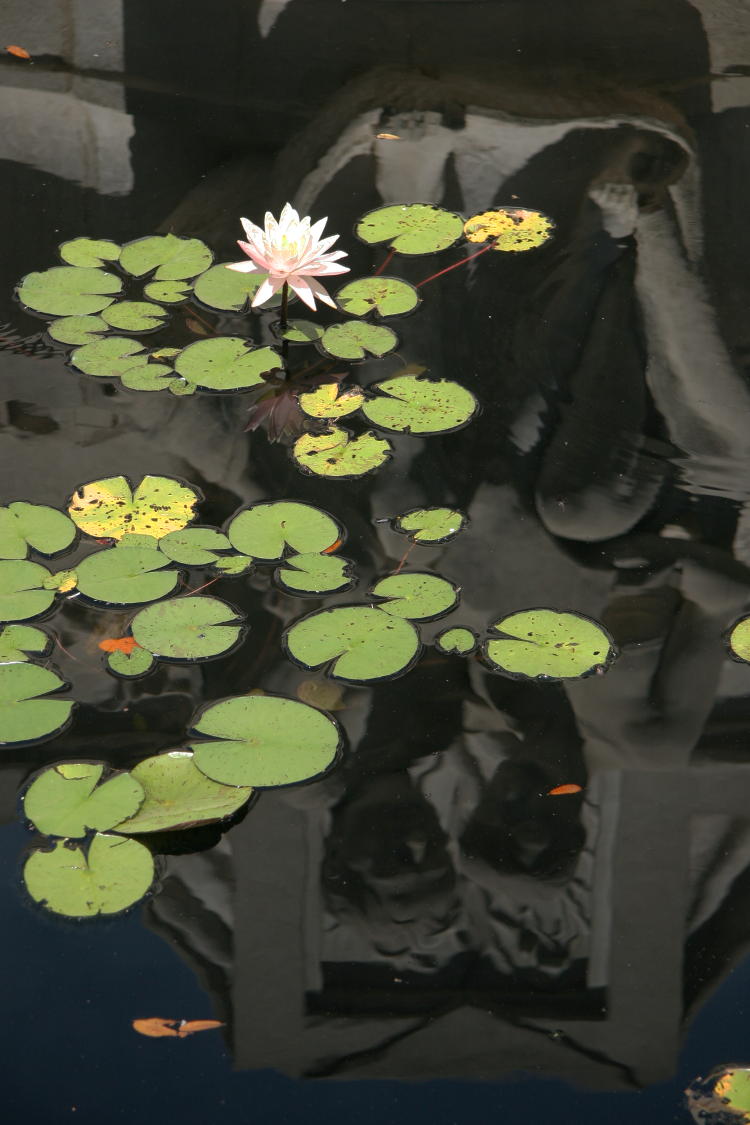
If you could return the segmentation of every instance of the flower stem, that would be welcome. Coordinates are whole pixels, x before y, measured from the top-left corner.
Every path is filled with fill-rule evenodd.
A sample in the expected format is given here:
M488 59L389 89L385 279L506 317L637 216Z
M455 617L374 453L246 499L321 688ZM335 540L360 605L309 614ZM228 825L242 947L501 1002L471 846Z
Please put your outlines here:
M415 285L417 289L443 275L466 264L472 260L493 249L496 241L494 239L478 251L429 276Z
M373 276L377 276L383 273L383 272L389 265L395 253L395 249L390 249L390 250L380 266L373 271Z
M284 282L282 289L282 299L280 313L280 329L285 330L288 326L288 311L289 289L288 282Z

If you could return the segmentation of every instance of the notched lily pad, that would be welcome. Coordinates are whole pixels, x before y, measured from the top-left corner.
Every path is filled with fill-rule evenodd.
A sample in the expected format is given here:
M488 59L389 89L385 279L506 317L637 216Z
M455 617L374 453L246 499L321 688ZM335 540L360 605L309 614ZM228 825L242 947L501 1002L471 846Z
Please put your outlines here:
M276 582L283 589L293 594L300 595L318 596L322 594L337 593L351 588L355 583L349 560L325 554L308 553L293 555L285 560L285 566L276 570L274 576Z
M327 513L311 505L294 501L264 501L252 505L236 514L227 526L227 534L232 546L245 555L252 556L265 562L280 561L285 554L323 553L343 541L344 533L342 526Z
M157 304L149 301L133 301L127 300L114 303L102 312L102 317L108 325L116 329L131 332L153 331L162 326L168 315L166 311Z
M244 631L237 609L219 599L207 596L182 596L147 607L136 614L129 627L138 645L164 660L188 661L203 660L224 654L236 646Z
M725 635L725 640L731 657L738 662L750 663L750 615L745 615L734 622Z
M217 559L214 565L214 569L227 576L237 576L250 573L253 569L255 559L249 556L240 553L223 556Z
M338 382L331 382L322 384L314 390L302 393L297 397L300 407L304 413L311 417L325 419L333 419L346 416L360 409L365 399L364 391L359 386L341 388Z
M175 562L191 566L206 566L214 562L221 556L217 553L231 549L231 544L227 536L212 527L190 527L170 533L159 540L159 549Z
M536 248L544 244L551 236L554 230L554 222L540 211L521 208L502 208L476 214L467 220L464 227L465 236L470 242L481 243L493 238L495 250L509 252L520 252Z
M477 649L478 639L472 631L464 627L453 627L443 630L435 639L435 647L440 651L446 654L469 655Z
M421 303L417 288L402 279L380 276L371 276L351 281L342 287L336 295L336 302L342 310L352 316L363 317L371 313L376 313L382 317L402 316L412 312Z
M82 345L93 342L101 338L109 330L109 324L100 316L92 315L84 316L66 316L54 320L47 325L47 331L50 337L58 342L70 345Z
M356 225L355 233L363 241L369 244L387 242L392 249L401 254L410 255L432 254L445 249L457 242L463 235L463 220L460 215L430 204L415 203L382 207L365 214Z
M404 375L385 380L370 388L376 395L365 402L361 411L369 421L380 428L393 432L403 432L419 435L453 432L465 426L477 412L478 404L472 393L457 383L447 380L436 380L410 375Z
M322 776L337 760L342 745L338 726L327 714L295 700L268 695L230 698L205 707L192 724L199 741L190 742L196 766L207 776L223 784L264 788L290 785Z
M195 297L208 308L223 311L245 312L249 310L253 298L268 275L263 272L242 273L228 269L226 262L214 266L201 275L195 283L194 292ZM277 293L263 305L263 311L279 307L281 303L281 294Z
M490 629L495 636L486 642L482 650L489 666L512 677L546 680L573 679L604 672L616 657L617 651L612 638L600 624L580 614L541 607L514 613L494 623Z
M265 384L264 376L282 369L281 358L272 347L255 347L248 341L239 337L221 337L213 339L201 340L186 347L175 360L174 370L190 383L202 390L222 392L244 390Z
M80 562L77 568L79 593L96 602L109 605L127 605L158 600L172 591L178 583L179 573L172 569L168 569L170 560L158 551L144 547L126 548L112 548L103 550L89 556Z
M30 547L41 554L50 557L68 549L75 540L77 532L75 526L65 514L49 506L18 501L0 509L0 559L24 559Z
M135 371L144 371L149 363L149 356L141 342L120 336L111 336L97 339L80 347L70 355L70 364L77 370L88 375L104 378L121 378Z
M178 237L171 234L139 238L121 248L120 262L121 268L137 278L153 272L153 280L159 282L183 280L193 278L211 266L213 255L207 246L199 239Z
M398 338L393 330L385 326L372 324L365 321L356 320L332 325L325 330L319 342L319 346L323 353L332 357L348 360L352 362L364 360L370 355L380 358L392 351L398 346Z
M101 269L63 266L27 275L17 288L17 295L23 305L38 312L59 317L74 315L78 316L98 313L108 307L122 290L122 282L119 278Z
M8 622L21 621L36 617L47 611L54 601L55 591L46 587L51 573L44 567L39 564L23 560L0 561L0 621Z
M47 698L50 694L62 691L67 685L55 672L32 663L9 663L0 665L0 745L7 745L39 741L58 733L67 725L72 713L74 701Z
M445 507L436 507L432 508L414 508L395 518L394 530L407 536L412 542L420 544L435 544L449 541L462 531L468 521L466 515L457 510Z
M172 532L183 529L194 517L194 509L201 497L197 491L170 477L146 475L133 492L129 479L123 476L99 479L80 486L73 495L68 506L70 517L79 529L91 537L120 539L127 534L141 534L161 538Z
M32 852L24 867L24 881L31 898L54 913L68 917L87 918L102 914L120 913L144 897L154 880L154 862L150 851L139 842L120 836L96 833L87 849L80 845L72 848L59 840L51 850L39 850Z
M373 585L370 592L375 597L382 600L378 606L380 610L395 616L409 619L426 621L442 617L458 605L461 589L439 575L413 571L385 577Z
M39 656L46 653L51 644L51 638L45 631L31 626L15 624L8 624L1 627L0 636L0 663L11 663L28 661L31 655Z
M355 437L348 430L335 426L331 426L321 434L306 433L300 436L293 446L292 457L302 470L317 476L343 479L359 477L379 469L392 455L392 447L388 441L370 432Z
M74 838L84 837L89 830L108 831L120 821L135 814L144 799L144 792L140 784L128 772L119 772L102 781L105 766L101 763L61 763L44 770L31 784L23 799L24 814L39 831L47 835Z
M98 240L87 237L79 237L62 243L59 248L59 253L62 260L72 266L97 268L118 260L120 256L121 248L117 243L109 240Z
M183 829L223 820L232 815L248 801L253 793L253 788L222 785L210 779L195 766L193 752L182 750L166 752L144 760L129 772L142 788L145 798L136 813L116 826L118 832L128 835Z
M324 334L324 327L311 321L298 319L289 321L286 327L282 329L278 323L272 326L274 334L280 339L290 343L299 344L313 343L319 340Z
M107 653L107 665L109 670L116 675L127 678L139 678L149 673L156 666L156 660L151 652L135 644L133 647L126 649L117 649Z
M379 608L354 605L316 611L287 628L283 641L286 652L296 663L306 668L317 668L325 665L329 676L342 682L361 683L392 678L409 670L419 656L421 649L419 635L410 621L385 613Z
M146 284L143 289L144 296L153 301L166 304L175 304L182 303L190 297L192 288L190 284L183 281L154 281Z

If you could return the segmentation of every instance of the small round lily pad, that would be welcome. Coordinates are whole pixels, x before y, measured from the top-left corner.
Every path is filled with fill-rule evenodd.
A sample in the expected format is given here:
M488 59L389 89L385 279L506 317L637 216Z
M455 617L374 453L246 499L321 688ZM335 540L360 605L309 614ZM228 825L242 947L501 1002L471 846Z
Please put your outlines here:
M423 572L412 572L387 576L375 583L371 588L371 594L380 600L378 608L389 614L409 619L426 621L441 617L452 610L459 603L460 589L441 576Z
M156 550L144 547L130 548L112 548L99 551L82 560L77 567L79 592L93 601L109 605L127 605L158 600L173 590L178 583L179 573L169 568L169 560Z
M361 387L357 386L342 388L336 381L322 384L313 390L299 394L298 399L300 407L304 413L311 417L318 418L333 419L343 417L353 413L361 407L365 400L365 394Z
M369 355L379 358L392 351L398 346L398 338L391 328L381 325L375 325L360 319L332 325L326 329L319 343L320 349L327 355L352 362L364 360Z
M47 331L51 338L61 343L72 345L82 345L93 342L99 339L108 331L109 325L100 315L85 315L83 316L66 316L55 319L48 324Z
M119 259L121 248L117 243L109 240L99 240L86 237L79 237L62 243L59 248L59 253L62 260L72 266L97 268Z
M512 677L546 680L574 679L605 671L618 654L613 639L602 625L581 614L540 607L511 614L492 624L491 631L494 635L483 647L484 656L490 667Z
M363 241L369 244L388 243L391 249L405 255L416 255L431 254L445 249L457 242L463 235L463 220L460 215L431 204L415 203L382 207L365 214L356 225L355 233Z
M362 413L373 424L390 432L405 432L417 435L452 432L465 426L475 414L479 406L472 393L457 383L447 380L435 380L406 374L382 381L371 388L376 394L362 405Z
M319 596L323 594L338 593L351 588L355 582L351 569L351 563L345 559L325 554L307 553L294 555L287 558L283 567L277 569L274 574L274 579L282 589L296 595Z
M286 327L282 328L278 323L273 326L274 333L279 339L296 344L305 344L317 342L323 335L325 330L323 326L307 320L299 319L289 321Z
M508 252L521 252L539 247L549 239L554 229L554 222L540 211L509 207L484 212L474 215L465 222L464 230L468 241L479 243L494 239L494 250Z
M282 368L281 357L272 347L254 347L249 341L239 337L229 336L197 341L185 348L176 359L174 365L175 371L191 384L203 390L221 392L244 390L263 385L267 375Z
M376 313L382 317L403 316L415 310L421 301L416 287L401 279L382 276L371 276L351 281L342 287L336 295L336 302L342 310L352 316L363 317L371 313Z
M102 914L114 914L123 911L141 899L148 891L154 879L154 862L150 851L140 843L120 836L96 833L87 849L80 845L72 848L59 840L51 850L36 850L31 854L24 867L24 881L31 898L54 913L69 917L87 918Z
M466 515L457 510L445 507L436 507L432 508L414 508L395 518L394 527L396 531L406 535L411 541L420 544L434 544L446 542L454 538L466 526L467 520Z
M356 436L344 429L333 425L321 434L305 433L293 445L292 457L303 471L319 476L340 479L360 477L381 467L392 455L392 447L388 441L371 432Z
M353 683L362 683L392 678L409 670L419 656L421 649L419 634L410 622L373 607L354 605L316 611L290 626L284 636L284 645L289 657L305 668L316 668L326 665L331 678Z
M185 596L158 602L139 611L132 620L130 626L132 634L139 646L161 658L182 661L193 661L211 658L226 653L236 645L243 633L243 628L235 609L220 599L203 595Z
M475 634L466 627L453 627L443 630L435 639L435 647L441 652L447 654L468 655L475 651L478 642Z
M166 311L159 305L149 301L132 301L128 300L115 302L102 312L102 317L108 325L119 330L133 332L153 331L162 326L168 315Z
M725 636L730 655L738 662L750 663L750 615L745 615L734 622Z
M326 512L312 505L294 501L263 501L252 505L236 514L227 526L227 535L232 545L240 552L267 562L281 560L284 554L324 553L343 540L344 531L341 525Z
M73 838L84 837L89 830L107 831L120 821L134 814L144 800L144 792L139 782L126 772L119 772L102 781L105 766L101 763L60 763L44 770L29 786L23 800L24 814L39 831L48 835Z

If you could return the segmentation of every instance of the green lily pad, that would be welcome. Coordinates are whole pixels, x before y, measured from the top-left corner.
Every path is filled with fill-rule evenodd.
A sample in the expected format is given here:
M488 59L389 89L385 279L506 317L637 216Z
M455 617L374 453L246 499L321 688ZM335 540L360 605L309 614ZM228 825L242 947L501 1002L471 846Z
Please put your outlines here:
M727 1070L719 1076L713 1091L714 1095L722 1101L728 1109L743 1116L738 1125L747 1120L746 1115L750 1115L750 1068L733 1068Z
M490 630L499 637L488 640L484 646L484 656L493 669L517 678L556 679L580 678L606 669L617 655L613 640L600 624L582 615L545 608L534 608L509 615L493 624Z
M72 496L68 509L71 518L79 529L91 537L120 539L127 534L139 534L153 536L159 539L174 531L183 529L194 517L194 508L201 497L195 490L170 477L146 475L133 493L129 480L123 476L99 479L80 486Z
M121 249L117 243L109 240L98 240L86 237L80 237L62 243L59 248L59 253L62 260L72 266L81 267L103 267L106 263L118 261Z
M355 605L319 610L303 618L288 628L284 636L284 646L289 656L302 667L313 668L328 665L328 675L344 682L362 683L395 677L409 670L419 656L421 646L417 630L410 622L372 607Z
M123 386L129 389L138 391L155 392L166 390L174 391L175 384L182 384L182 380L174 378L174 373L172 369L163 364L149 363L147 365L129 370L121 376L121 382Z
M154 862L150 851L137 841L117 836L96 833L87 850L80 846L71 848L59 840L52 850L37 850L31 854L24 867L24 880L30 897L54 913L68 917L87 918L102 914L113 914L121 912L140 900L148 891L154 879Z
M387 576L373 585L370 592L375 598L384 599L378 606L379 609L394 616L416 620L432 620L445 615L458 604L461 590L446 579L440 576L422 572L410 572Z
M214 528L202 527L192 527L172 532L159 541L159 549L175 562L191 566L207 566L219 559L217 552L230 549L231 545L228 537Z
M221 655L236 645L243 632L236 610L222 600L206 596L184 596L162 602L139 611L132 620L130 627L133 636L140 646L159 657L174 660L200 660Z
M54 735L65 727L72 713L74 701L45 698L50 694L62 690L67 686L61 678L50 670L31 663L18 663L0 664L0 745L37 741Z
M44 834L69 838L84 837L90 829L104 832L135 813L142 803L145 795L141 785L127 772L116 773L100 784L104 769L103 763L61 763L45 770L34 780L26 792L23 802L25 816Z
M135 301L125 300L110 305L102 314L102 318L113 328L130 332L155 330L163 324L169 313L159 305L149 301Z
M381 276L371 276L352 281L343 286L336 295L336 302L342 310L352 316L363 317L373 312L385 317L406 315L416 309L421 300L415 286L401 279Z
M354 232L364 243L373 244L388 242L391 249L406 255L419 255L435 253L445 249L457 242L463 235L464 220L459 215L434 205L417 203L405 205L393 205L379 208L364 215L357 224Z
M195 283L194 294L197 299L209 308L223 311L246 312L250 307L253 298L268 275L263 272L242 273L228 269L226 262L214 266L201 275ZM277 293L263 305L263 310L281 306L281 294Z
M217 558L214 567L219 572L228 576L237 576L251 572L254 565L254 558L239 553L224 556Z
M478 409L478 404L471 392L457 383L447 380L436 380L410 375L389 378L369 388L378 394L363 404L362 413L371 423L391 432L407 432L415 435L445 433L460 429L470 421Z
M297 319L289 321L285 329L279 325L273 326L274 334L279 338L288 342L297 344L314 343L324 335L324 327L308 320Z
M453 627L443 630L435 639L435 647L440 651L446 654L468 655L475 651L478 642L475 634L466 627Z
M71 569L67 569L49 575L44 582L44 589L51 590L61 593L66 593L74 589L77 583L77 572Z
M239 337L222 337L198 341L185 348L175 360L175 371L200 389L214 391L231 391L244 390L264 384L264 376L282 369L281 358L272 347L255 347L248 341Z
M332 325L325 330L320 341L320 348L326 355L351 361L365 360L368 354L379 358L392 351L398 346L398 338L393 330L385 326L372 324L366 321L356 320Z
M0 559L25 559L29 547L46 556L52 556L68 549L74 541L77 533L75 526L67 516L52 507L19 501L0 509Z
M15 624L9 624L2 627L0 634L0 663L23 662L29 660L29 654L40 655L45 654L52 640L47 633L35 627Z
M55 591L45 588L45 583L50 577L48 569L38 564L23 560L0 561L0 621L8 622L21 621L36 617L45 612L54 603Z
M125 375L135 371L145 370L150 358L142 343L125 337L112 336L98 339L82 346L71 354L70 363L77 370L85 374L105 378L121 378Z
M107 665L110 671L116 675L128 678L135 678L143 676L149 673L155 665L156 661L152 653L137 645L129 652L116 650L107 654Z
M502 208L476 214L467 220L463 229L468 241L480 243L493 239L495 251L520 252L539 247L549 239L554 229L554 222L540 211L519 208Z
M77 568L79 592L95 602L112 605L127 605L158 600L174 590L179 578L179 573L173 569L166 570L170 560L157 551L141 547L127 549L113 548L103 550L89 556L79 563Z
M168 234L141 238L129 243L122 248L120 262L122 269L134 276L141 277L154 271L153 281L178 281L192 278L211 267L213 255L204 243L194 238L182 238Z
M365 394L361 387L356 386L343 388L336 382L322 384L314 390L302 393L298 397L298 403L303 412L311 417L331 419L343 417L353 413L361 407L365 400Z
M336 426L332 426L322 434L305 433L298 438L293 447L292 454L294 460L302 470L313 475L341 479L358 477L377 470L388 460L392 453L392 448L389 442L370 432L355 437L349 431Z
M311 505L294 501L264 501L252 505L236 514L229 523L227 533L232 546L244 554L268 562L281 560L285 553L299 554L324 552L343 540L344 532L340 524L324 511Z
M457 510L441 507L432 508L415 508L395 518L394 529L398 532L406 535L413 543L432 544L446 542L452 539L466 526L467 518L464 514Z
M136 814L116 826L118 831L128 835L182 829L222 820L232 815L248 801L253 793L253 788L223 785L210 779L195 766L193 752L178 750L160 754L142 761L131 770L131 775L142 787L146 797Z
M172 304L182 303L190 297L192 288L190 284L183 281L153 281L146 284L143 289L144 296L159 303Z
M108 330L108 324L99 316L93 315L85 316L66 316L54 320L47 325L47 331L51 338L61 343L72 345L81 345L94 342L102 337Z
M351 573L351 564L348 560L325 554L306 553L289 556L285 561L285 565L275 571L274 577L279 586L292 594L315 595L338 592L351 588L356 583Z
M27 275L17 288L17 295L23 305L38 312L56 316L83 315L97 313L108 307L122 290L122 283L119 278L101 269L63 266Z
M736 661L750 663L750 615L746 615L734 622L725 637L727 642L730 654Z
M193 729L202 740L190 743L196 766L210 778L223 784L264 788L290 785L321 776L335 763L342 745L338 726L329 716L314 708L295 700L267 695L230 698L206 707L193 723Z

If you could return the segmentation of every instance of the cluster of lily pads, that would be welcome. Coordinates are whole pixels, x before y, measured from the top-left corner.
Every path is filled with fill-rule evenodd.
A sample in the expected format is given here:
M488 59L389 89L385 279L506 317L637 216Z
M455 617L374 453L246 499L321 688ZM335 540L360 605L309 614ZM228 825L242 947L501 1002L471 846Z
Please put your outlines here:
M398 347L398 336L387 321L413 313L420 304L419 288L398 277L374 275L349 281L336 293L336 309L346 318L328 325L304 319L276 319L267 325L274 343L258 345L258 317L269 309L276 318L281 301L279 293L255 310L250 305L268 274L235 272L225 263L214 264L212 252L201 240L165 234L137 239L125 245L83 237L64 242L59 249L63 265L27 275L17 287L17 297L26 309L50 319L46 331L54 342L71 347L70 366L76 371L144 392L167 391L174 395L279 390L285 383L292 386L303 416L304 431L293 445L292 456L301 471L324 477L358 477L380 468L392 454L391 442L368 429L423 436L450 432L469 424L479 407L473 393L450 379L432 380L420 369L399 374L367 387L338 388L342 375L319 372L313 381L300 380L288 360L290 346L311 345L333 366L387 356ZM551 235L552 223L542 212L508 207L462 219L461 215L430 204L385 206L365 214L355 227L356 237L370 245L387 245L391 254L409 257L439 253L465 240L497 251L520 252L541 245ZM173 311L178 311L207 337L177 348L169 338L150 349L140 336L161 333ZM224 335L197 310L223 316L254 316L246 335ZM355 432L339 424L344 417L359 426ZM196 310L197 322L187 313Z

